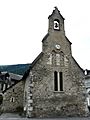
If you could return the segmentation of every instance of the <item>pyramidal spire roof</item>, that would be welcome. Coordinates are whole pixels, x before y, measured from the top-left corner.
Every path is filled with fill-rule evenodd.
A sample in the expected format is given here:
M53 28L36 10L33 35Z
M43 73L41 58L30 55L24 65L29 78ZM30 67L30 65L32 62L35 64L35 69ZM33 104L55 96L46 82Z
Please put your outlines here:
M56 9L52 11L56 12L54 13L60 13L60 12L57 7L58 6L53 7Z
M48 16L50 17L48 17L49 19L52 15L56 14L59 14L63 19L64 20L65 20L63 16L61 14L57 7L58 6L53 7L55 8L52 13L52 14Z

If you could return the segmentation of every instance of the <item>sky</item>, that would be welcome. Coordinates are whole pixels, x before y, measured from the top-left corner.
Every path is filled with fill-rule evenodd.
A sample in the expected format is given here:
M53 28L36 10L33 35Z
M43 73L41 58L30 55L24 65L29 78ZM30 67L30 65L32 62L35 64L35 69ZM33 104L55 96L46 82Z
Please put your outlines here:
M48 17L52 12L56 5L65 19L65 33L68 38L72 43L72 55L83 69L90 69L90 54L89 56L90 47L89 49L90 43L90 0L0 0L0 56L1 54L0 61L0 65L22 64L31 63L37 56L42 50L42 42L43 37L47 34L48 30Z

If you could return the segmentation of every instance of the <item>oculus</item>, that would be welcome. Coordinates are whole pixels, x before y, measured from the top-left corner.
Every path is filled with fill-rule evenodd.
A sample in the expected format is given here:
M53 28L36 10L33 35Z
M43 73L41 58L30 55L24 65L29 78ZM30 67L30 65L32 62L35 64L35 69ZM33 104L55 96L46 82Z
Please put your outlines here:
M58 45L55 45L55 48L59 50L61 48L60 45L56 44Z

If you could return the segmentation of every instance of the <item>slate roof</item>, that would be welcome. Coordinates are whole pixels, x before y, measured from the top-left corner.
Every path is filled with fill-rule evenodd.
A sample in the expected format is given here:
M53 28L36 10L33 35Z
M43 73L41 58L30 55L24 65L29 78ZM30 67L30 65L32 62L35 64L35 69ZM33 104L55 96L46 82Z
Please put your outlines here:
M90 79L90 70L87 70L88 69L84 70L84 74L86 70L85 78L86 79Z
M61 14L57 7L53 7L56 9L54 10L53 11L51 15L49 15L48 19L56 12L54 11L58 11L59 15L61 16L64 21L65 19Z
M88 75L90 75L90 70L87 70L86 68L87 74Z
M3 92L2 90L3 95L6 91L10 89L17 84L22 81L22 79L18 81L16 81L18 82L13 84L8 88L6 88Z
M9 73L9 74L11 78L11 79L16 80L21 80L23 76L21 75L16 74L12 73Z
M0 77L5 75L10 77L11 79L16 80L21 80L23 76L21 75L16 74L12 73L8 73L6 70L5 72L1 72Z
M90 79L90 75L85 75L85 79Z
M0 72L0 77L3 76L9 76L9 73L6 71L2 72Z
M22 80L23 76L22 75L18 75L13 73L9 73L5 71L6 72L1 72L0 75L0 82L1 82L5 83L6 79L3 79L2 76L6 76L7 78L7 76L11 78L11 81L13 81L14 79L15 83L11 85L11 86L7 88L3 91L1 92L4 93L9 89L13 87L15 85Z

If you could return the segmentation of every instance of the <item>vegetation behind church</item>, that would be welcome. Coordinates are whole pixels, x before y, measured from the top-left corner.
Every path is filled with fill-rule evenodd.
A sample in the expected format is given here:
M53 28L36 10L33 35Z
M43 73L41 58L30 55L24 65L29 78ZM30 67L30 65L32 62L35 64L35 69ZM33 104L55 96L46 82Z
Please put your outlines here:
M28 68L29 68L30 64L18 64L14 65L4 65L0 66L0 70L1 72L5 71L17 74L22 75L23 75Z

